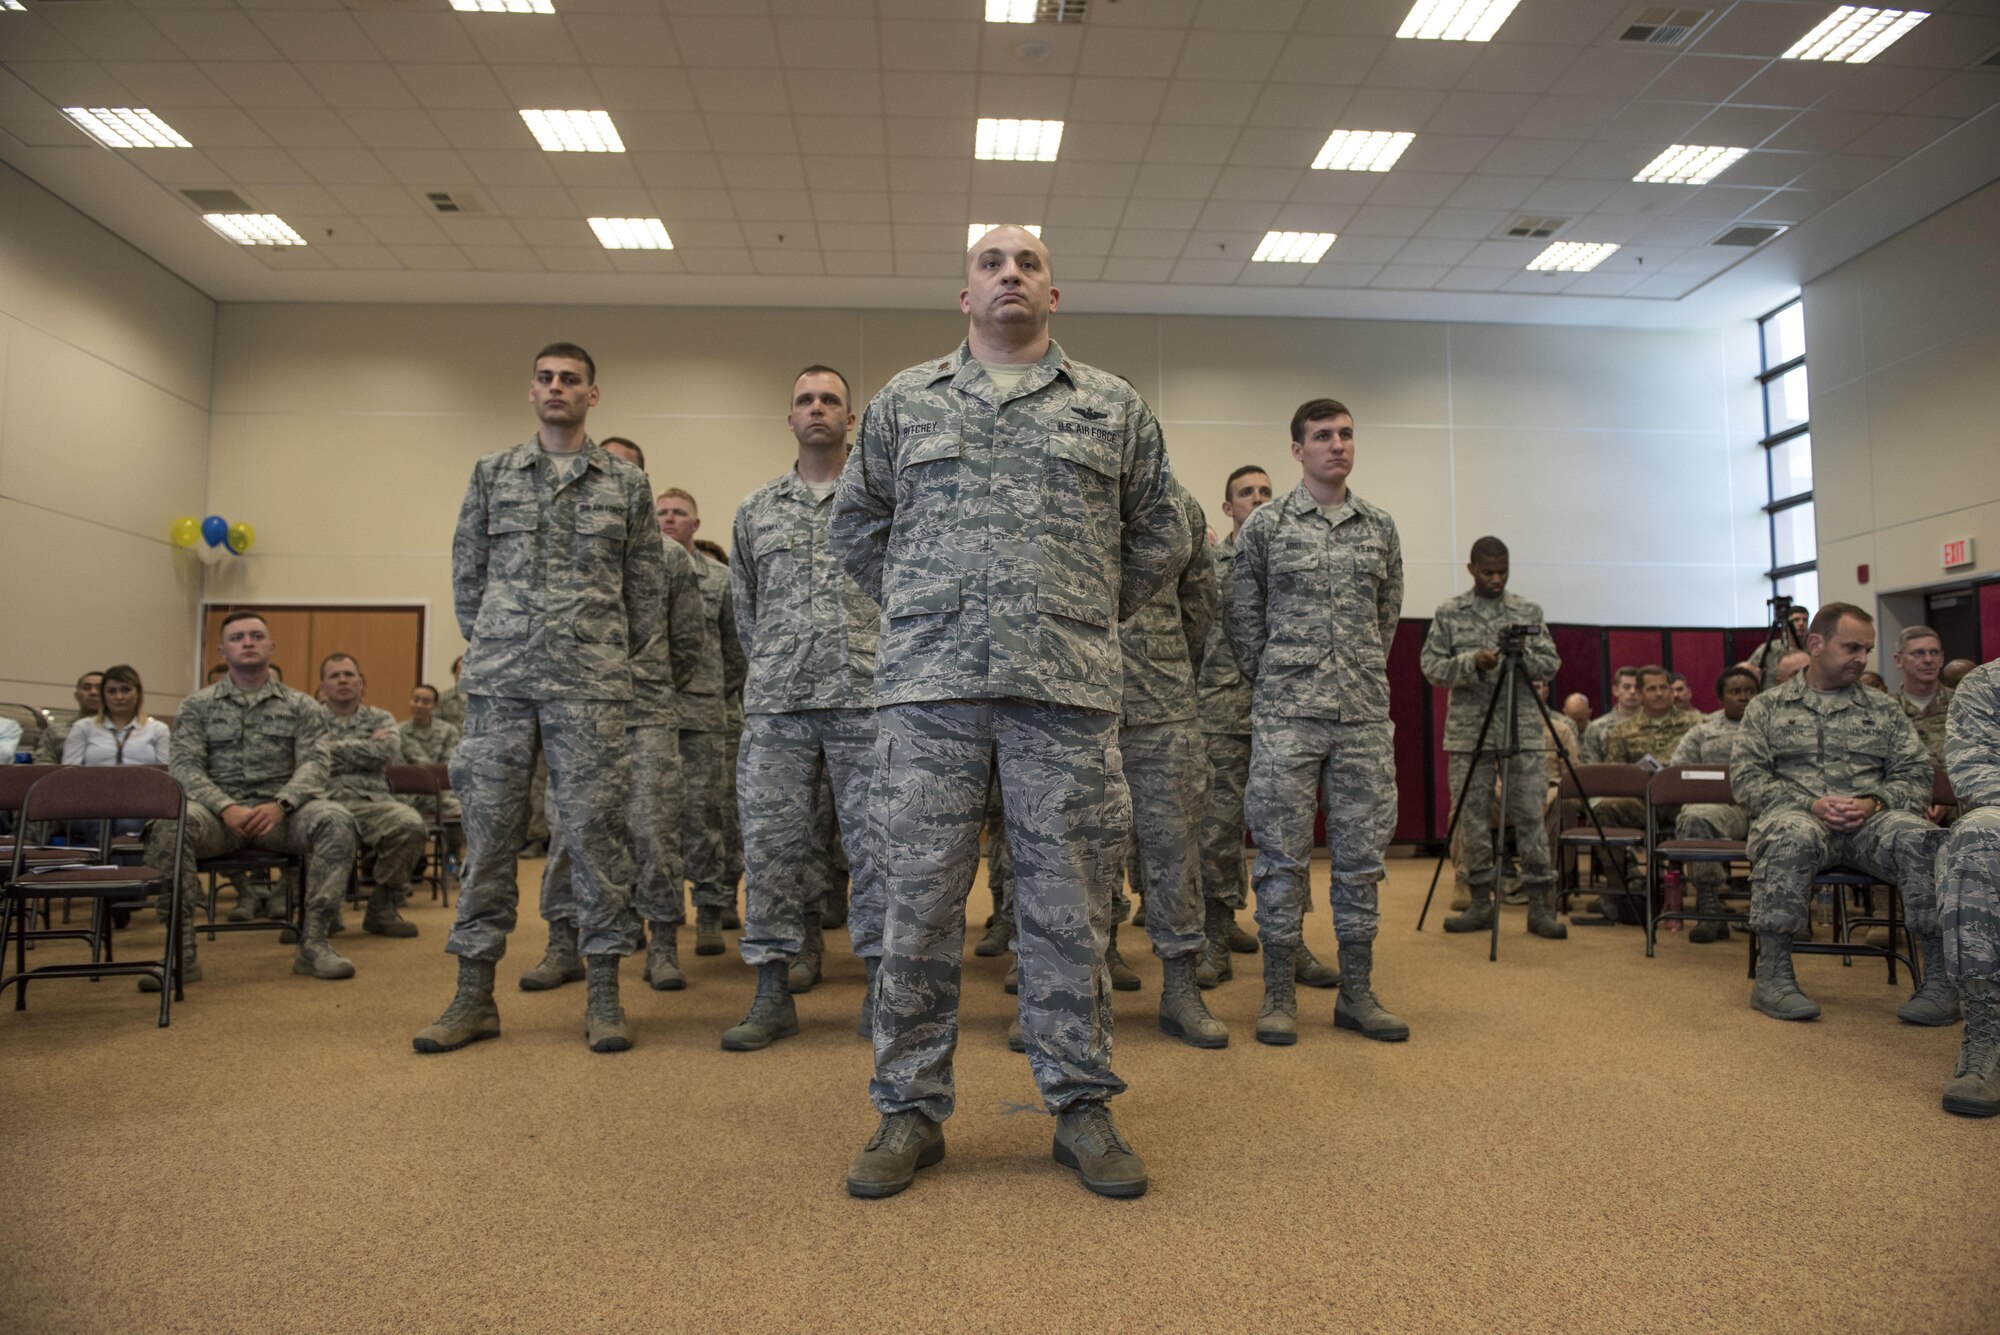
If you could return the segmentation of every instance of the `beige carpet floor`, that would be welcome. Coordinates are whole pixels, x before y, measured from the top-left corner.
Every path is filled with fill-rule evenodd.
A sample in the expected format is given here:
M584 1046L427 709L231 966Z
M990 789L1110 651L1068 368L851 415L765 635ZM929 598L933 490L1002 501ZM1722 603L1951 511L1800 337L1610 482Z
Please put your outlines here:
M581 1044L582 987L529 996L514 987L545 939L529 916L501 968L504 1038L447 1056L415 1056L408 1040L450 997L444 909L418 904L419 940L341 937L361 976L335 985L294 977L274 936L237 936L203 948L206 977L164 1032L128 982L40 984L25 1015L0 1008L0 1328L9 1331L1677 1331L1993 1333L2000 1324L2000 1123L1953 1119L1937 1106L1959 1035L1898 1025L1881 967L1805 958L1800 975L1826 1013L1817 1025L1781 1025L1747 1009L1744 945L1695 947L1672 935L1649 962L1636 929L1577 930L1566 944L1527 938L1520 909L1508 910L1497 965L1477 940L1412 930L1430 864L1399 861L1384 889L1377 990L1414 1027L1410 1043L1381 1046L1331 1028L1331 993L1304 991L1301 1043L1269 1050L1249 1038L1261 994L1255 957L1210 1001L1235 1035L1225 1052L1194 1052L1154 1028L1158 967L1124 934L1147 988L1117 995L1120 1121L1152 1167L1152 1192L1134 1203L1098 1200L1055 1164L1025 1060L1005 1050L1004 959L968 960L966 1021L947 1159L897 1199L857 1203L843 1194L843 1167L872 1129L866 1045L852 1033L863 971L841 947L821 988L799 1001L804 1033L758 1055L719 1052L716 1037L747 1005L752 977L735 955L697 960L683 931L690 990L653 994L632 961L624 978L639 1043L626 1055L593 1055ZM1309 918L1309 941L1332 957L1325 913ZM124 935L127 951L158 941L150 920Z

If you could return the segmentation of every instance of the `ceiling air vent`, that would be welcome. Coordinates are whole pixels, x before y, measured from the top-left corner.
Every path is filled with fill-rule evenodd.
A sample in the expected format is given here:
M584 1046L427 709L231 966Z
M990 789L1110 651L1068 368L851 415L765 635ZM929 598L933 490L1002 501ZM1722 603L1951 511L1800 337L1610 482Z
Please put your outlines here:
M1525 216L1515 220L1502 229L1500 235L1510 239L1545 239L1553 236L1569 223L1571 219L1559 217Z
M228 213L247 214L256 212L252 205L234 191L222 189L185 189L180 192L203 213Z
M1617 39L1621 42L1663 46L1681 46L1710 15L1712 11L1703 9L1664 7L1654 7L1643 10L1624 30Z
M1710 244L1731 247L1754 248L1782 233L1787 228L1779 225L1745 225L1732 228L1714 239Z
M426 191L424 197L427 204L437 213L448 215L477 215L487 212L485 204L474 192L463 188L450 191Z

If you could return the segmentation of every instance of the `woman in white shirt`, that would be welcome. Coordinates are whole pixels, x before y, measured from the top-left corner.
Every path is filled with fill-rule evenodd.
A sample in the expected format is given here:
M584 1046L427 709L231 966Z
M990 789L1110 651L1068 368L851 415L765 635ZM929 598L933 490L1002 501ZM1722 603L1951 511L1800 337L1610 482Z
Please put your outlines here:
M165 764L169 758L170 732L165 724L143 713L143 686L136 670L126 664L105 670L98 714L79 717L70 729L64 744L63 763L67 765L120 765ZM115 834L138 834L143 828L143 821L119 821L115 828Z

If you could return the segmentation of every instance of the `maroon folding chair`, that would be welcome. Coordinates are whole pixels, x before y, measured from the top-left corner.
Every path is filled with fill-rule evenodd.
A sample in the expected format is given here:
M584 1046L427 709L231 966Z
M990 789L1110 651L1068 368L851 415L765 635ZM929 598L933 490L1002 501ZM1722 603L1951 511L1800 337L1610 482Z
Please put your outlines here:
M1648 787L1647 806L1649 842L1652 852L1648 860L1647 957L1653 957L1659 923L1670 920L1723 922L1747 928L1747 914L1707 914L1694 910L1652 912L1658 875L1664 864L1717 863L1725 865L1747 860L1746 841L1721 839L1683 839L1669 831L1661 838L1660 822L1668 810L1694 804L1733 805L1726 765L1667 765L1653 775Z
M1650 775L1641 766L1626 764L1586 764L1563 768L1558 800L1578 802L1583 821L1558 835L1558 856L1567 855L1566 862L1576 875L1564 877L1558 891L1564 900L1580 892L1580 853L1590 851L1595 866L1613 865L1619 853L1642 852L1647 848L1648 831L1643 827L1603 826L1601 835L1587 803L1592 799L1629 798L1645 803ZM1642 892L1627 882L1623 889L1609 887L1604 893L1637 899Z

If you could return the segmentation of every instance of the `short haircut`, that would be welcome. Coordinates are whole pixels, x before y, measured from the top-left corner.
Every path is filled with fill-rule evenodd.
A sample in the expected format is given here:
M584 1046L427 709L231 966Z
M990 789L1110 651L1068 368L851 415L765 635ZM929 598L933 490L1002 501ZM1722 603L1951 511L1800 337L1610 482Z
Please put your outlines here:
M728 554L718 543L706 538L698 538L694 543L696 550L714 558L714 559L727 565L729 559Z
M1642 683L1647 677L1657 676L1671 681L1672 675L1665 667L1651 663L1637 669L1637 675Z
M1330 398L1316 398L1303 403L1295 412L1291 420L1291 440L1296 443L1302 442L1307 423L1343 415L1353 417L1351 410L1337 400Z
M1935 630L1926 626L1919 625L1907 627L1898 636L1897 652L1900 653L1908 649L1912 642L1919 639L1929 638L1938 640L1941 648L1942 644L1942 636Z
M1670 681L1676 684L1683 684L1687 682L1687 678L1683 673L1676 671L1669 671Z
M458 672L462 667L463 659L463 655L454 658L452 665L453 672Z
M1873 625L1873 617L1857 605L1834 601L1823 606L1811 617L1807 632L1827 640L1833 636L1841 619L1852 618L1868 625Z
M100 676L103 684L122 683L131 686L137 694L134 718L139 717L143 713L144 697L143 684L136 670L129 665L120 664L96 674L85 674ZM96 718L101 722L107 717L102 701Z
M817 363L802 369L794 379L794 383L808 375L819 374L829 374L839 379L842 385L843 401L852 409L851 387L844 374L832 367Z
M1640 675L1641 669L1633 666L1620 666L1614 673L1614 681L1629 677L1636 678Z
M325 656L320 662L318 675L321 680L325 678L328 666L336 662L345 661L353 664L357 675L362 675L358 660L352 655L345 652L335 651Z
M1506 562L1509 558L1509 549L1501 539L1491 535L1478 538L1472 545L1470 552L1470 561L1476 563L1484 560Z
M638 457L638 465L643 471L646 467L644 451L636 442L621 436L611 436L598 443L603 447L608 447L614 444L622 445L630 449Z
M75 688L82 688L94 676L101 680L108 676L107 672L101 672L93 670L81 674L75 683Z
M218 636L225 634L230 625L240 621L254 619L264 623L268 631L269 623L261 613L248 610L239 610L226 614L218 627Z
M571 342L555 342L544 347L537 353L531 366L536 365L544 358L558 358L582 362L586 367L588 383L595 384L595 360L581 347Z
M692 493L679 487L669 487L660 491L656 497L655 502L656 508L659 501L671 498L676 498L686 501L691 511L699 518L699 512L698 505Z
M1268 470L1259 465L1247 464L1237 468L1229 474L1225 482L1225 490L1224 497L1225 503L1233 500L1234 483L1241 478L1252 473L1269 477Z
M1716 679L1715 690L1718 697L1724 694L1729 681L1735 678L1742 678L1750 683L1753 694L1761 687L1761 679L1755 671L1743 665L1736 665L1725 669Z
M420 682L412 689L428 691L434 703L441 698L438 688L431 684L426 682Z

